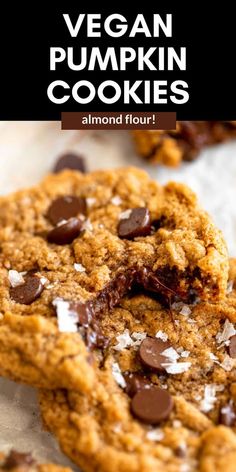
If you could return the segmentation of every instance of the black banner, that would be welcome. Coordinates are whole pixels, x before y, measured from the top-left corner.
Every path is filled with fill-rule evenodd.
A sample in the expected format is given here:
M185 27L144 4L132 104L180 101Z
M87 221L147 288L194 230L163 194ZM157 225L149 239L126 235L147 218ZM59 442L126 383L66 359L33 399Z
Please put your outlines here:
M130 6L126 9L118 3L105 10L99 3L92 6L87 2L78 2L72 7L69 2L50 4L39 2L21 5L1 5L0 19L1 63L0 86L0 120L61 120L61 112L102 111L176 112L179 120L236 120L236 109L234 13L229 4L214 5L209 13L205 11L203 2L188 3L168 8L168 2L157 2L141 8Z

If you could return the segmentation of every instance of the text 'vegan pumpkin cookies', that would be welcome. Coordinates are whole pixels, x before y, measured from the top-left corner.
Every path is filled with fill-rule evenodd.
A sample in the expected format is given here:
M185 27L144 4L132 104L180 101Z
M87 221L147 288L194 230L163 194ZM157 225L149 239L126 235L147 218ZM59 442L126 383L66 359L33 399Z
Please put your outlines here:
M8 454L4 454L0 453L0 472L33 472L72 472L70 468L50 463L46 464L42 464L37 462L30 453L21 453L12 449Z
M176 125L176 130L169 131L155 130L143 130L133 131L133 135L135 139L138 153L142 155L146 159L152 163L157 164L162 164L173 167L177 166L183 161L191 161L196 158L203 147L225 141L236 136L236 121L230 121L221 122L213 121L179 121Z
M43 387L90 388L93 381L93 371L88 353L93 347L106 348L106 340L100 331L98 320L104 310L111 310L134 285L159 294L166 300L202 298L216 300L225 296L228 272L227 250L220 231L216 229L209 217L199 206L195 195L184 184L170 183L163 187L151 180L145 172L134 168L127 168L108 171L99 171L84 175L78 172L68 171L49 176L38 186L18 192L0 199L0 304L1 308L0 337L0 373L16 380Z
M45 390L40 392L40 402L44 423L57 438L63 451L86 472L228 472L234 472L236 461L236 292L234 288L225 301L216 303L202 302L190 304L175 301L170 308L165 308L156 300L145 295L136 295L124 298L120 305L101 319L101 330L110 340L109 346L104 353L94 353L94 369L96 380L93 389L86 393L62 390L53 391ZM235 272L236 261L231 264ZM235 281L231 279L229 291Z

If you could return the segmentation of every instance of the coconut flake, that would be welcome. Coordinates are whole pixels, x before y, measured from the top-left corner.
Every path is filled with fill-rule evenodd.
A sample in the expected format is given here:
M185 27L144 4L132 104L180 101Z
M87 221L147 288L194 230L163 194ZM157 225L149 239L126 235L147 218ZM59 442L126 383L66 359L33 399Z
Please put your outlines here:
M188 305L184 305L181 309L179 313L184 316L189 316L191 314L191 310L189 306Z
M191 352L187 350L183 350L181 353L181 357L184 358L185 358L189 357L190 353Z
M217 333L216 338L217 343L221 345L224 345L235 333L236 335L236 330L234 329L234 325L227 319L224 324L223 330L224 331Z
M83 230L91 232L93 231L93 227L91 223L90 219L87 219L83 222L82 229Z
M85 267L81 264L79 263L74 263L74 269L78 272L82 272L80 273L86 272L86 271Z
M9 270L8 275L8 277L11 287L16 287L20 285L23 285L25 281L21 273L15 270Z
M86 198L86 203L89 208L93 206L96 201L97 200L93 197L90 197Z
M232 292L234 284L234 281L232 280L230 281L228 281L227 288L227 289L226 293L229 294Z
M115 350L120 351L127 348L127 347L131 347L131 346L135 348L139 346L144 339L146 338L147 334L148 333L142 332L133 332L130 336L130 332L127 328L123 333L117 336L116 338L118 342L114 347Z
M119 218L120 220L124 219L128 219L130 216L132 212L132 209L128 209L120 213Z
M146 436L148 440L153 441L161 441L164 437L164 433L161 429L157 428L152 430L151 430L147 432Z
M118 363L113 363L112 366L112 374L115 380L120 387L125 388L126 386L126 382L122 374Z
M171 304L171 309L172 309L179 312L182 308L183 308L184 304L183 302L175 302Z
M175 362L171 363L162 363L162 365L165 369L168 374L174 374L172 375L184 373L185 372L190 368L191 364L191 362L182 362L176 363L178 362Z
M70 309L70 304L69 302L59 298L57 298L51 303L56 307L57 317L58 327L60 332L77 332L78 330L78 317L76 313Z
M215 362L219 363L219 360L216 355L214 355L211 351L209 354L209 358Z
M177 420L173 420L172 426L174 426L172 427L176 429L182 427L182 422L180 420L176 419Z
M230 357L230 356L226 354L222 363L220 363L220 365L224 370L228 372L232 370L235 364L235 360Z
M133 347L137 347L140 346L141 342L146 338L147 334L148 333L142 332L134 332L131 334L131 338L132 337L134 341L133 342Z
M121 200L120 196L117 195L117 196L112 197L111 199L111 203L114 205L119 206L122 202L122 198Z
M214 384L209 384L205 386L204 391L204 397L200 402L200 409L202 412L207 413L213 409L214 407L215 402L217 401L216 396L216 385Z
M41 275L40 280L43 286L47 285L48 283L49 285L49 281L46 277L42 276Z
M168 339L168 335L164 332L161 330L160 330L156 333L155 337L162 340L162 341L166 342Z
M133 341L130 336L129 330L127 328L123 333L117 336L116 339L118 342L114 347L115 350L120 351L121 351L126 348L132 345L133 345Z
M165 349L162 353L161 351L161 355L169 359L170 361L175 362L180 357L176 350L172 347Z
M116 433L120 433L122 431L122 427L121 423L117 423L113 428L113 432Z

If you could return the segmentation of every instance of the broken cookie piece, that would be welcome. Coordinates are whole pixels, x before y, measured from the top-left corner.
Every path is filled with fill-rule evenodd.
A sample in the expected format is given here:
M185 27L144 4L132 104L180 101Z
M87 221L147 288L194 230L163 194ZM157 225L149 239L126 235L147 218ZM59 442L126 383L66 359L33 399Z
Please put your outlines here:
M119 306L103 314L100 323L101 330L109 339L108 348L102 353L95 350L93 368L95 380L93 389L85 391L60 390L54 391L44 390L40 392L40 403L44 422L50 431L56 436L63 451L86 472L101 470L105 472L151 472L155 471L176 472L184 471L199 472L233 472L235 467L236 449L236 359L230 355L229 347L236 333L236 292L234 287L225 300L215 303L196 300L190 304L178 301L165 308L154 296L139 294L124 297ZM235 259L231 264L231 269L236 265Z
M162 164L173 167L177 166L183 161L191 161L196 158L200 151L207 146L225 141L231 138L236 138L236 121L179 121L176 125L176 130L165 131L159 130L141 130L133 131L133 135L135 140L138 153L150 162L154 164Z
M214 225L208 215L201 209L193 192L184 185L177 183L169 183L163 187L149 178L146 173L135 168L125 168L84 174L73 171L65 171L49 176L38 186L0 198L0 278L0 301L2 318L0 324L0 373L14 379L47 388L89 388L93 378L90 350L107 348L107 336L101 328L100 321L105 313L113 310L131 290L140 290L155 294L167 305L180 300L191 301L199 297L203 300L219 300L224 298L227 286L228 270L227 249L221 233ZM77 367L81 362L81 370L73 372L74 361ZM88 375L83 377L87 369Z

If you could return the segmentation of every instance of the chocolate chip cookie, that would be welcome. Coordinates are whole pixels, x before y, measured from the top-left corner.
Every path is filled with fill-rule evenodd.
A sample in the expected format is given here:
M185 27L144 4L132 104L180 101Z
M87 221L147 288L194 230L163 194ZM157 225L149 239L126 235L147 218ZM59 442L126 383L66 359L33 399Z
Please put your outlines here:
M236 137L236 121L230 121L220 122L214 121L177 121L176 130L171 131L149 130L143 130L133 131L134 138L136 142L138 153L142 155L147 160L155 164L163 164L169 166L177 166L183 161L191 161L196 158L202 148L216 143L223 142L231 138Z
M39 185L0 199L0 303L1 309L0 332L0 373L16 380L47 388L71 388L90 389L93 383L94 373L89 352L94 348L106 349L107 339L101 331L99 320L104 311L112 310L129 291L137 288L157 294L167 303L179 300L192 300L196 298L217 300L225 296L228 272L227 250L221 234L212 223L210 217L199 207L195 194L184 185L177 183L170 183L163 187L151 180L145 172L134 168L126 168L108 171L99 171L88 174L72 171L65 171L48 177Z
M40 392L40 403L44 422L50 431L55 434L63 451L86 472L100 471L105 472L217 472L235 472L236 458L236 320L235 259L232 263L227 298L223 302L213 303L196 300L191 304L176 301L166 307L153 296L133 293L125 297L113 311L103 315L100 321L102 331L110 342L105 351L93 351L95 379L94 388L88 393L62 390L53 391L45 390Z
M70 468L64 467L54 464L39 464L33 457L30 453L20 453L12 449L7 455L0 453L0 471L3 472L9 471L22 472L72 472Z

